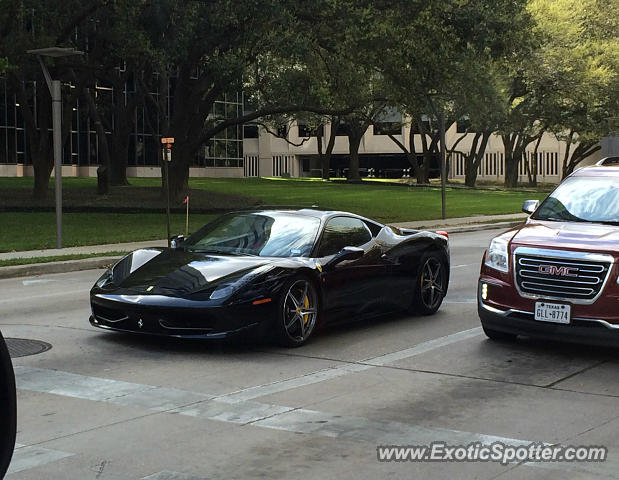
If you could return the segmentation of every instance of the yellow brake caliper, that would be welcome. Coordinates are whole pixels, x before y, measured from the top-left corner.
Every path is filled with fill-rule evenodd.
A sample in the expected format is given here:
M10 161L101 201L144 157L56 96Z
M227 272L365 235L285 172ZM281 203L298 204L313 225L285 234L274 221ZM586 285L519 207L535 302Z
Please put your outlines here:
M304 308L307 309L309 308L309 297L306 295L303 302ZM308 322L308 314L305 314L303 317L303 322L304 324Z

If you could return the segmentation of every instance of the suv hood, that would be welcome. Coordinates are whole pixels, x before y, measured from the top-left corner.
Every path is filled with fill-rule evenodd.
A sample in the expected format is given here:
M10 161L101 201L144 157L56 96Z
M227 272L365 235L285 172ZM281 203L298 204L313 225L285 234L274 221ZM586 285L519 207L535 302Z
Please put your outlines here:
M588 223L545 221L529 219L523 224L515 229L510 243L515 246L528 246L542 248L551 248L555 249L588 251L600 253L609 253L616 257L619 249L619 227L611 225Z

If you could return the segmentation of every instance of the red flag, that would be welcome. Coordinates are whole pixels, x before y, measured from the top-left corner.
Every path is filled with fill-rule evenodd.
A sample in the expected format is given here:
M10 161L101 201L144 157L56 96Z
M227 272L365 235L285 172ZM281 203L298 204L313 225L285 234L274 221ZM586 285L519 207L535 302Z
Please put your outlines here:
M189 198L188 194L183 201L183 205L184 204L188 203L189 199Z

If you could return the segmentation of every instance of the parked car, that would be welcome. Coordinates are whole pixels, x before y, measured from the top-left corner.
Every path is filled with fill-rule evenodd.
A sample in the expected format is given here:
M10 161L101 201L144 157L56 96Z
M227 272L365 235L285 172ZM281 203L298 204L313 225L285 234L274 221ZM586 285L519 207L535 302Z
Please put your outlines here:
M99 279L91 291L92 325L101 329L189 338L222 338L252 328L272 332L283 345L298 346L309 340L318 322L357 319L395 309L413 309L423 314L432 314L438 310L447 291L449 278L449 247L446 235L424 231L397 229L350 213L307 209L281 209L240 212L223 215L187 238L175 237L172 249L142 249L127 255Z
M16 406L16 391L14 374L9 352L1 332L0 333L0 479L3 478L8 469L12 457L15 444L16 434L16 421L17 417Z
M521 225L502 234L493 239L483 258L478 288L478 311L484 331L489 338L500 340L513 340L519 335L594 344L619 345L619 163L615 157L600 161L597 165L580 169L566 178L540 205L538 201L525 201L523 211L530 214L529 219Z

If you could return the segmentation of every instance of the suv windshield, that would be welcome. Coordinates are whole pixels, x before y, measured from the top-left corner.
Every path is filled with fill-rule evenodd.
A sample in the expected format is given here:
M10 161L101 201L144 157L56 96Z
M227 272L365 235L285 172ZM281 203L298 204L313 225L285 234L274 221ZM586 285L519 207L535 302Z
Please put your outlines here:
M542 204L531 218L543 220L589 222L615 224L619 225L619 177L571 177L565 180Z
M195 252L251 255L277 257L309 256L320 226L320 219L313 217L284 213L267 214L263 213L226 214L206 225L188 238L184 245L185 250Z

